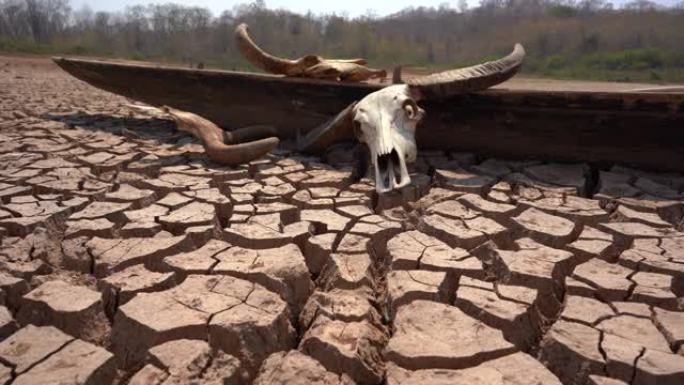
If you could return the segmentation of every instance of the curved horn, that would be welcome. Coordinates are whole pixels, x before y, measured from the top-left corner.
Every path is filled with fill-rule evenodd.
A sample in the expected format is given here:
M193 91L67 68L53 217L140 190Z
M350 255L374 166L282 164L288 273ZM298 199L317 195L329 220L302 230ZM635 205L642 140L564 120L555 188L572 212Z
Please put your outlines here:
M275 127L267 125L256 125L241 128L228 132L224 131L228 137L226 141L228 143L242 143L261 139L271 137L277 137L278 133Z
M279 139L274 137L271 137L245 143L227 145L221 142L217 142L205 143L205 150L209 158L215 162L224 165L232 166L247 163L255 159L262 157L277 147L279 143Z
M482 90L503 82L515 75L521 67L525 54L525 50L521 44L516 44L513 51L507 56L497 60L463 68L451 70L422 77L407 80L406 83L416 99L435 98L441 98L460 93Z
M257 136L249 134L266 134L271 132L262 126L254 130L246 129L236 135L226 132L210 121L195 114L170 108L165 106L163 110L168 113L176 123L179 130L189 133L198 138L202 141L206 152L209 158L218 163L231 166L245 163L262 156L274 149L279 143L279 139L275 137L270 137L238 144L231 144L243 137Z
M238 47L242 54L250 63L266 72L290 76L297 76L302 74L306 69L323 61L320 57L313 55L308 55L296 60L283 59L272 55L266 52L254 43L248 33L248 27L246 23L242 23L235 28L235 36Z
M339 141L353 138L353 108L357 102L354 102L330 120L312 130L302 138L298 138L298 142L297 146L299 151L313 153L321 153L334 143Z

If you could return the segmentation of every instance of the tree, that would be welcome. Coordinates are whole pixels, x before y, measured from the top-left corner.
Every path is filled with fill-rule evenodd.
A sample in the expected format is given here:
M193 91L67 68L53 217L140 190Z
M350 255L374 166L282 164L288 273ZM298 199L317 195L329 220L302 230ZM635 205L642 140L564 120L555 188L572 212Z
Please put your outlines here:
M67 0L0 0L0 50L30 49L36 45L59 52L68 51L140 59L214 63L229 68L246 68L247 64L236 48L232 35L237 23L248 22L254 39L268 51L282 56L295 57L311 53L332 57L365 57L375 66L426 64L442 67L479 61L484 57L506 53L515 42L522 42L529 51L525 70L563 70L563 66L583 66L592 60L607 61L614 69L646 47L653 49L647 55L662 58L660 67L684 68L684 2L677 8L655 7L650 0L633 1L624 8L614 9L606 0L481 0L480 6L468 7L466 0L459 0L455 9L443 3L436 7L410 7L386 17L369 14L354 18L344 14L297 14L283 9L271 10L261 1L241 4L215 17L208 9L177 4L163 4L129 7L119 12L94 12L85 6L73 12ZM653 66L654 60L639 60L640 66Z
M466 13L468 9L468 4L467 0L459 0L458 2L457 9L462 13Z
M634 0L625 4L623 8L627 9L640 12L652 11L657 10L658 6L655 2L648 0Z
M90 6L84 4L81 8L73 13L73 22L75 27L81 31L89 29L93 27L95 20L95 14Z

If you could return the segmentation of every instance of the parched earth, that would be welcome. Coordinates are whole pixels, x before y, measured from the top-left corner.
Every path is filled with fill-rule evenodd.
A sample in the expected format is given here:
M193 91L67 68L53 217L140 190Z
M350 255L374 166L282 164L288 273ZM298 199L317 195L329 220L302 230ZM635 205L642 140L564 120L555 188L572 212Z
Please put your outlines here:
M465 153L422 152L414 168L413 185L396 194L377 197L370 180L353 181L348 148L341 146L321 158L305 157L285 149L240 167L228 168L209 163L197 141L176 131L170 122L131 112L125 99L94 89L41 62L1 58L0 63L0 365L0 384L498 384L684 384L684 175L644 172L619 165L598 169L588 165L483 158Z

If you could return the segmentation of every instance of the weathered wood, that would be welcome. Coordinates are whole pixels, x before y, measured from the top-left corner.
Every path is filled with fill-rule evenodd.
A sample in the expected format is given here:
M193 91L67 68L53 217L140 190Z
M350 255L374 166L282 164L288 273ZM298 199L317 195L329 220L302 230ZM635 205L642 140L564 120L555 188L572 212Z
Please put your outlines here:
M68 73L99 88L157 106L168 105L178 109L193 112L210 120L227 129L231 129L243 126L267 124L276 126L280 131L292 136L298 130L310 130L336 114L352 102L382 87L377 85L291 78L273 75L211 70L201 70L128 63L56 58L55 62Z
M423 125L417 134L419 145L427 144L429 148L473 151L485 155L516 157L529 156L561 160L603 163L622 163L658 170L684 171L684 95L568 92L513 91L491 90L483 93L466 95L443 102L429 102L423 106L428 113Z
M470 151L489 156L512 157L540 157L560 160L620 163L660 170L684 171L684 94L667 93L566 92L493 89L478 93L463 95L446 100L421 102L428 115L419 127L417 137L419 148ZM133 63L55 58L55 62L70 74L99 88L154 105L167 105L201 115L227 129L258 124L275 125L284 136L294 136L297 131L305 132L314 128L339 112L352 102L384 86L379 84L351 84L327 81L287 78L271 75L226 71L186 69Z

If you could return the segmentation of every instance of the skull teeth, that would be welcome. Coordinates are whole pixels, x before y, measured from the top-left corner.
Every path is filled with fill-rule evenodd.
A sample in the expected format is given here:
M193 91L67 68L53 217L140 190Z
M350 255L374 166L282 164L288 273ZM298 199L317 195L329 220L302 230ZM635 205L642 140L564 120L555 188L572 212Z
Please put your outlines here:
M376 186L379 192L386 192L401 187L406 184L404 180L404 166L401 161L398 151L393 148L389 153L378 155L376 159L375 158L377 169L376 182Z

